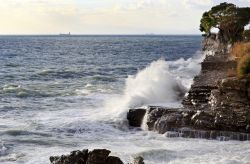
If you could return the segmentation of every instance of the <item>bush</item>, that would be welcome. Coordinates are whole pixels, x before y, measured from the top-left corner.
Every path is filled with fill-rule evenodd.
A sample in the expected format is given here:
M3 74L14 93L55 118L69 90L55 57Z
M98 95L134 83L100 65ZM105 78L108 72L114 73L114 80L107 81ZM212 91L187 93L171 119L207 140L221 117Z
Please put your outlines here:
M248 54L250 54L250 42L237 42L239 43L235 43L232 48L232 51L231 52L234 57L239 59Z
M241 77L250 73L250 53L244 56L238 61L237 68L237 75Z

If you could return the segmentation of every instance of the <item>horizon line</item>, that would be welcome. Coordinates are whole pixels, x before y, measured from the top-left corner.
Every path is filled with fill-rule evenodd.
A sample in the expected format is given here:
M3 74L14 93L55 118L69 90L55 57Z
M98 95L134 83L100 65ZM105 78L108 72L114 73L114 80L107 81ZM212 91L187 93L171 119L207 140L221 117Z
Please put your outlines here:
M137 34L72 34L72 33L69 35L66 32L66 35L62 35L59 33L57 34L0 34L0 36L61 36L59 35L64 36L162 36L166 35L165 36L169 35L167 36L176 35L174 36L179 35L200 35L200 36L203 34L189 34L191 33L184 34L157 34L153 33Z

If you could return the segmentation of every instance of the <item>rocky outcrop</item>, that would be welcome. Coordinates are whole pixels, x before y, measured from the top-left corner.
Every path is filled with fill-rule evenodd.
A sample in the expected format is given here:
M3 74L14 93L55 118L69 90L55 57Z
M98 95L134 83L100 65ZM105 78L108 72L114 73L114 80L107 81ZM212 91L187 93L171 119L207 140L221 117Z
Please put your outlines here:
M183 108L180 108L150 107L145 112L147 111L147 118L146 123L149 129L163 134L164 132L168 136L197 137L213 139L217 138L217 137L226 139L250 140L250 75L243 78L233 77L228 75L229 71L235 71L236 67L236 61L231 59L228 50L228 46L219 42L215 35L211 35L210 37L205 39L203 43L203 49L206 56L204 60L201 64L201 71L199 75L194 78L194 81L187 95L183 101ZM140 114L138 122L136 120L138 116L133 116L134 120L131 122L137 122L138 127L142 119ZM135 114L138 112L134 110L130 110ZM129 123L132 120L128 116ZM139 113L143 113L142 108Z
M206 55L205 59L204 60L201 64L201 71L199 75L194 78L194 81L188 93L188 96L184 98L183 103L184 107L189 108L207 109L208 107L209 98L211 94L211 90L218 89L218 87L217 83L223 79L227 78L228 76L228 72L229 70L234 71L236 68L236 61L231 59L227 49L227 45L220 43L216 37L212 35L208 38L206 38L203 42L203 47L204 55Z
M128 113L127 114L127 118L129 121L129 125L135 127L140 127L142 123L144 116L146 112L145 109L130 109Z
M68 155L56 156L51 156L50 158L50 162L53 164L123 164L123 162L118 157L110 156L108 155L112 152L111 151L104 149L95 149L91 151L88 151L87 149L83 149L85 150L79 151L81 150L73 151Z

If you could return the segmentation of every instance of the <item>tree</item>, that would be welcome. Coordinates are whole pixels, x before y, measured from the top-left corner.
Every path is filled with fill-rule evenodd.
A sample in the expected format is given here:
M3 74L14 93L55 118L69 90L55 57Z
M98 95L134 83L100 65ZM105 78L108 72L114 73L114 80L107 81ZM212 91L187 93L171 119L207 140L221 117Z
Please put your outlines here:
M213 7L209 11L204 13L201 19L200 30L201 32L205 32L205 35L210 35L210 31L212 27L220 29L219 30L219 34L220 38L223 42L235 42L241 40L243 37L244 28L250 21L250 8L248 7L244 8L240 8L231 3L227 3L225 2Z

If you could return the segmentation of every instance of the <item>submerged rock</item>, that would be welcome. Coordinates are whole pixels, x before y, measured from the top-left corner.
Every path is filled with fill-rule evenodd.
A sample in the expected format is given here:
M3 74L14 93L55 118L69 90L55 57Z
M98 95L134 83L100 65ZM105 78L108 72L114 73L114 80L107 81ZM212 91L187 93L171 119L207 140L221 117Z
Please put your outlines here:
M144 160L143 157L139 156L135 158L134 159L134 163L132 164L144 164Z
M89 152L87 149L83 149L85 150L79 151L79 150L70 152L70 155L55 156L51 156L50 158L50 162L53 164L123 164L123 162L118 157L110 156L109 155L111 151L104 149L95 149Z

